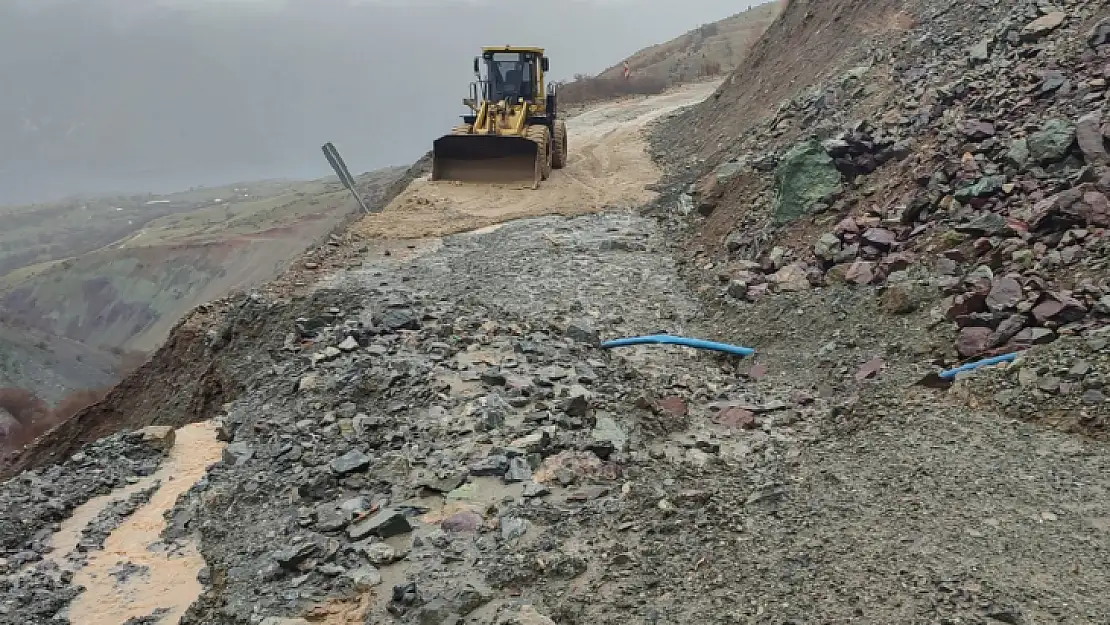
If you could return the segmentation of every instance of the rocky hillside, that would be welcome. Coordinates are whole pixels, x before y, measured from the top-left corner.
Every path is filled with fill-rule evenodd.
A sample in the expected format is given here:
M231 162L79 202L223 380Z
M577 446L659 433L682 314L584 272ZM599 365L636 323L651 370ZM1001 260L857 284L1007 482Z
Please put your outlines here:
M85 352L89 362L115 361L121 352L147 352L157 347L182 315L199 304L274 278L303 248L320 239L358 207L338 182L262 182L160 196L150 195L77 199L60 203L0 209L8 228L0 237L0 316L12 336L30 330L46 361L27 351L16 369L0 363L0 375L47 398L78 388L99 388L109 382L102 368L72 362L74 348ZM362 177L363 192L374 202L384 187L397 176L397 169L386 169Z
M703 25L670 41L643 49L625 59L630 70L637 76L661 80L671 85L684 83L710 76L730 73L740 64L762 35L781 12L787 0L774 0L753 6L741 12L718 21ZM621 62L598 74L598 79L621 78L625 66Z
M383 242L351 229L303 255L281 278L253 292L201 306L179 324L156 355L103 401L4 461L0 500L0 623L52 622L246 625L491 623L497 625L875 623L1103 623L1110 614L1110 503L1110 323L1102 303L1108 292L1106 87L1110 62L1110 7L1100 1L970 3L953 0L792 0L743 63L706 102L663 120L650 134L657 160L669 171L644 209L522 220L434 241ZM614 347L605 340L661 332L752 347L747 358L659 345ZM1002 350L1014 360L952 376L949 368ZM583 160L602 168L604 145Z
M671 86L722 76L729 73L743 61L764 32L781 12L786 0L776 0L756 5L720 21L703 25L672 40L640 50L621 62L594 76L577 75L574 80L559 85L561 101L573 107L586 103L635 94L648 94L659 93ZM627 78L623 76L625 62L632 74Z
M905 314L923 305L934 314L937 332L954 334L948 347L931 355L949 360L1005 353L1091 330L1110 321L1108 165L1110 126L1106 100L1110 11L1101 3L1030 4L984 8L945 3L842 2L822 5L799 2L770 31L748 60L707 103L684 114L659 136L660 153L706 170L684 201L701 216L695 219L694 264L713 269L702 277L740 305L774 293L804 291L835 283L880 287L886 309ZM787 42L808 41L804 56Z
M32 328L9 321L0 325L0 388L26 389L51 404L55 404L70 392L79 389L100 389L109 386L119 379L122 362L118 354L89 347L81 343L38 332Z

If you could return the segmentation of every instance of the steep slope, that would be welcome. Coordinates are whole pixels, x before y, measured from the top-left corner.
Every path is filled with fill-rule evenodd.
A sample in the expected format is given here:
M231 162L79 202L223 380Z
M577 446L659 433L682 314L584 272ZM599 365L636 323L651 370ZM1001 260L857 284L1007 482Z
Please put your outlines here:
M746 58L752 47L781 11L785 0L776 0L751 7L742 12L690 31L670 41L640 50L622 62L607 69L595 76L577 75L575 79L558 84L561 101L572 109L590 103L635 94L655 94L673 86L704 80L712 80L733 70ZM626 78L623 73L626 62L632 74Z
M708 162L690 200L707 219L696 220L698 265L715 267L705 283L724 284L735 299L756 299L769 290L798 290L844 282L862 286L898 282L897 292L937 289L947 298L931 303L942 333L957 332L956 340L933 355L950 359L1010 352L1103 325L1110 314L1110 284L1106 283L1108 209L1106 81L1110 72L1105 56L1108 9L1099 3L1072 2L1060 10L1023 4L988 8L929 4L796 2L787 10L745 63L706 104L683 114L658 135L658 152L676 163ZM806 40L822 63L794 54L781 41ZM990 30L969 32L959 24L994 23Z
M0 388L16 388L28 390L53 405L70 392L79 389L100 389L108 387L119 379L120 359L116 354L38 332L31 328L10 322L0 322Z
M77 363L75 349L90 363L118 363L120 353L148 352L159 346L178 319L197 305L270 280L283 271L302 250L319 240L358 207L338 181L282 182L243 184L225 188L196 190L167 196L149 195L76 200L55 204L5 208L3 217L12 227L0 236L0 263L8 272L0 278L0 307L6 336L30 331L33 338L16 340L37 344L37 350L23 350L17 367L0 367L0 374L43 397L57 397L59 392L108 385L112 380L110 367ZM384 189L404 170L392 168L360 176L361 193L376 203Z
M636 75L662 80L669 84L679 84L710 76L729 73L742 63L756 43L781 12L787 0L773 0L752 7L724 19L701 26L665 43L654 45L634 53L625 60L630 70ZM625 64L619 63L598 74L598 78L620 78Z

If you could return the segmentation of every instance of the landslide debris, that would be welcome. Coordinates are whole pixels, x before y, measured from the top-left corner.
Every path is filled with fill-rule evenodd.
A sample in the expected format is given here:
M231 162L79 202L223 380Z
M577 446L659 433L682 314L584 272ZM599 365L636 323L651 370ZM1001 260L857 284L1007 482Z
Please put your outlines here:
M211 624L398 623L976 623L1103 622L1110 611L1104 583L1110 573L1110 455L1102 431L1105 416L1105 230L1095 222L1103 175L1090 116L1105 144L1098 71L1109 61L1105 5L1093 2L995 4L793 0L739 71L706 104L673 117L654 130L655 152L671 173L650 218L629 213L519 221L489 231L458 235L402 256L336 239L337 271L296 299L283 286L226 304L202 352L220 373L179 388L201 403L176 418L218 417L224 456L169 514L166 539L197 539L208 566L197 575L205 590L182 622ZM666 346L600 351L603 339L665 331L755 346L751 361ZM966 374L949 392L915 383L956 360L1032 345L1013 365ZM68 582L40 577L34 589L55 611L67 602ZM113 428L165 414L162 409L115 420ZM1028 211L1051 198L1039 222ZM29 602L8 614L27 620Z
M962 4L954 2L906 3L895 12L887 4L844 1L820 5L799 1L774 25L761 45L776 58L753 56L707 103L681 114L655 134L658 156L677 165L699 157L699 175L677 206L697 206L691 265L713 268L697 277L742 308L771 293L814 289L836 284L879 289L895 311L927 306L939 329L954 331L951 347L939 356L950 362L1005 353L1087 332L1110 322L1110 158L1110 116L1106 100L1110 53L1102 35L1110 22L1110 11L1104 3L1078 0L1055 3ZM804 70L815 82L761 117L743 105L753 96L733 95L818 55L830 60ZM804 54L788 55L775 30L801 29L813 37ZM724 127L735 129L738 136L713 144L692 142ZM939 290L939 297L908 303L906 292ZM846 51L838 37L856 37L856 45ZM892 18L877 28L872 19L886 15Z

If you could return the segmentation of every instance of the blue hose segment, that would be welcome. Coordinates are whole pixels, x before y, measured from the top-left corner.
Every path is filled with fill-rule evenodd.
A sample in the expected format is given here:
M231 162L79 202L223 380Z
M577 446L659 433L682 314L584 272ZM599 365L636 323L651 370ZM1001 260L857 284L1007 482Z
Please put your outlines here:
M600 347L604 349L645 344L670 344L717 351L743 356L749 356L755 353L754 349L740 346L698 339L663 334L634 337L612 340L601 343Z
M1012 361L1017 357L1018 352L1002 355L970 363L965 364L959 367L940 373L939 377L943 379L949 379L954 378L959 372L970 371L982 367Z

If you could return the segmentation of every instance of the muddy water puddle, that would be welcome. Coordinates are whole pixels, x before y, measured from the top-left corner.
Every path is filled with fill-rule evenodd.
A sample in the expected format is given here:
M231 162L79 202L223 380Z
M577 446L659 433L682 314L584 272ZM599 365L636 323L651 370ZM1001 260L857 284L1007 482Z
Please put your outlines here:
M187 425L176 431L175 444L157 472L110 494L91 500L77 509L52 538L53 551L49 557L61 567L74 572L73 585L86 588L71 604L67 614L70 622L86 625L119 625L129 619L157 615L160 623L176 623L203 590L196 576L205 564L195 545L190 543L163 544L160 536L166 522L164 514L173 508L179 498L203 477L208 466L220 459L224 444L217 441L215 427L209 423ZM78 544L82 531L105 506L152 486L159 486L150 499L122 522L105 540L103 549L89 552L84 566L67 561L66 557Z

